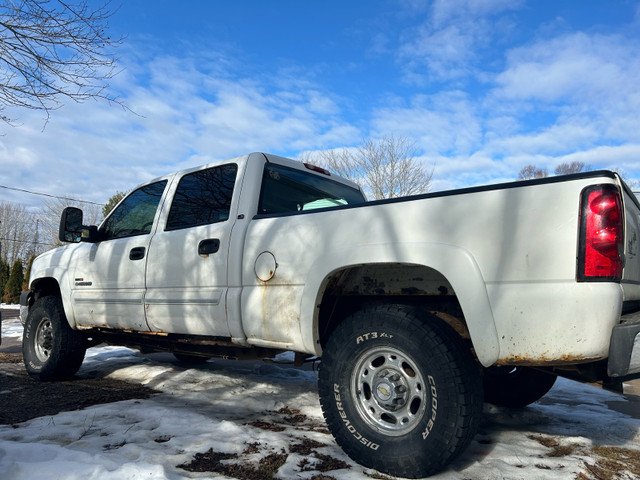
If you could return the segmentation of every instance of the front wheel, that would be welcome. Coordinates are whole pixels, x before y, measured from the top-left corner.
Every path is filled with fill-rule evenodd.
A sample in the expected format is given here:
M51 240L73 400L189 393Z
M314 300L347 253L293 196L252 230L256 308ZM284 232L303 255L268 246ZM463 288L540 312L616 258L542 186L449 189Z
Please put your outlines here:
M431 475L442 469L464 450L476 433L482 410L482 387L478 367L468 347L451 328L436 317L420 310L402 306L380 306L356 312L336 328L325 346L319 373L319 396L326 421L337 442L352 459L363 465L391 475L415 478Z
M83 361L87 346L86 340L82 334L72 329L67 321L60 298L52 296L46 296L38 299L30 309L24 328L23 343L23 354L26 370L30 376L45 381L67 379L73 377L80 367Z

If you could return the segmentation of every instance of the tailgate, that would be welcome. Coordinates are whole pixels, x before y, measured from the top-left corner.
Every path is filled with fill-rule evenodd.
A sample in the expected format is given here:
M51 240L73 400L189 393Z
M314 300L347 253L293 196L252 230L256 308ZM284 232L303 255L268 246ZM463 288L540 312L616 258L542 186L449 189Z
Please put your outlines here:
M640 201L625 183L621 181L623 196L623 201L625 216L625 249L624 266L622 284L625 302L640 300Z

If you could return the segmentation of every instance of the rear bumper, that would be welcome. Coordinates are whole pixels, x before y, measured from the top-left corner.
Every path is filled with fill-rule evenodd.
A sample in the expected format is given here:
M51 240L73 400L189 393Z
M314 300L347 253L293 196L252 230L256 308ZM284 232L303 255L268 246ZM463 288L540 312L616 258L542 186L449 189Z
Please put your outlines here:
M614 328L611 335L607 372L610 377L625 377L629 379L640 377L640 312L634 312L633 314L623 315L621 323Z

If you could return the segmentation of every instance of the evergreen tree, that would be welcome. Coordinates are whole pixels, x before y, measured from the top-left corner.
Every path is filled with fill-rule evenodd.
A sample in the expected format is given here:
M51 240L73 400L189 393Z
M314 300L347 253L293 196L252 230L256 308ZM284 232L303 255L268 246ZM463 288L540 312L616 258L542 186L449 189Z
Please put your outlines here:
M8 264L9 263L2 259L0 262L0 301L4 301L5 290L9 277L10 269Z
M126 193L119 191L112 195L102 209L102 215L105 219L111 211L117 204L121 199L125 197Z
M36 258L36 254L34 252L29 258L26 270L23 287L23 291L27 289L30 281L30 276L33 262Z
M16 304L19 302L19 298L22 291L22 287L24 280L24 275L22 262L20 259L16 259L11 269L8 281L5 288L5 295L4 297L5 303L12 304Z

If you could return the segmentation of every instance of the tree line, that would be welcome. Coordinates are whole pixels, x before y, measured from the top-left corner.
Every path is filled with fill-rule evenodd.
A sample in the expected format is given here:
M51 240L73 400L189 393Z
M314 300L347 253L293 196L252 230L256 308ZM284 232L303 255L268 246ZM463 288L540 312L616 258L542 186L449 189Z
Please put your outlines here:
M62 210L68 206L83 207L85 221L89 224L98 224L126 194L122 192L118 192L111 196L104 206L61 198L50 199L45 202L41 212L35 213L24 205L6 202L0 202L0 301L7 303L17 303L21 292L28 287L31 264L37 255L51 249L62 245L58 238L59 221Z
M554 175L565 175L586 172L593 170L592 166L580 161L574 161L570 162L564 162L558 165L554 170ZM518 174L518 179L523 180L544 178L549 176L548 168L543 167L539 167L533 164L529 164L521 168ZM620 169L613 169L613 171L617 172L630 187L635 190L640 189L640 180L633 180L628 178L626 172Z

